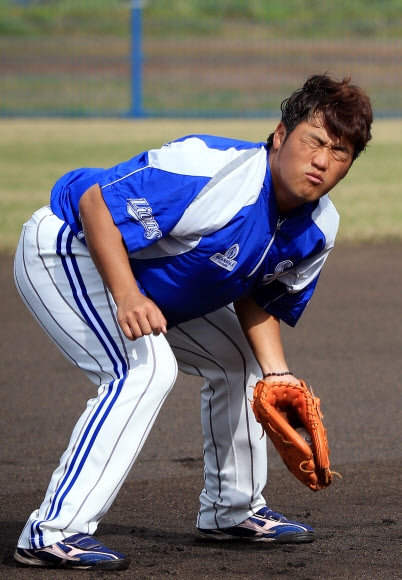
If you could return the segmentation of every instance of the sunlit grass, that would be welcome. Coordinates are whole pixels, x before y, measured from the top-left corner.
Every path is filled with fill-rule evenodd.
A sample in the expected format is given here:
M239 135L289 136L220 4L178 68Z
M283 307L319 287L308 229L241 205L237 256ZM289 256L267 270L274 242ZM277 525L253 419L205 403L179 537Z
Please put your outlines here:
M18 119L14 120L0 120L1 139L0 144L0 251L14 251L22 225L37 208L48 203L51 187L62 174L74 168L86 166L109 167L144 150L159 146L165 142L190 133L209 133L254 141L265 141L267 136L275 127L276 121L272 119L244 120L165 119L143 120L101 120ZM355 162L346 178L330 195L342 217L338 241L350 243L402 240L402 196L400 192L402 181L402 120L384 120L374 123L373 140L367 151Z

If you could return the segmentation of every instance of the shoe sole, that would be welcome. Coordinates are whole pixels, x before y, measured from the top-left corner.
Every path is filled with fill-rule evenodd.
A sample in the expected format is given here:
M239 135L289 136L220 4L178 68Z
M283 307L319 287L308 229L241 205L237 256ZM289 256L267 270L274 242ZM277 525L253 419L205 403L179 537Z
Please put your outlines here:
M78 565L70 564L67 560L59 564L53 563L55 564L44 562L43 560L25 557L15 552L14 559L20 564L31 567L54 568L59 569L96 570L126 570L129 566L129 559L121 560L113 560L101 562L94 565Z
M213 542L218 541L232 541L236 542L240 541L245 542L266 542L286 544L291 543L312 543L316 538L316 532L310 532L291 534L287 534L283 533L276 537L234 536L224 534L224 533L215 535L211 534L206 534L197 530L195 532L196 539Z

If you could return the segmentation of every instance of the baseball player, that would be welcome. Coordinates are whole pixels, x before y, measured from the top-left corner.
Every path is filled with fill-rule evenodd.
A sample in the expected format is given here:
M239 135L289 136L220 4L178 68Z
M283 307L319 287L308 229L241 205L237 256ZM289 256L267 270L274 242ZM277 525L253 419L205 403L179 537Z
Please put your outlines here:
M22 300L65 356L84 371L99 390L89 401L52 476L43 503L30 515L18 543L14 559L27 566L55 566L80 569L122 570L129 566L126 556L108 548L93 537L101 518L106 514L135 461L159 411L176 380L177 369L206 379L201 394L205 479L195 531L199 539L309 543L316 537L313 528L290 520L268 508L262 493L267 478L266 442L249 404L250 387L262 376L298 382L285 360L280 333L280 320L294 327L310 300L323 265L333 245L339 218L327 194L344 177L371 137L372 110L367 95L347 79L337 81L326 75L313 75L282 104L282 119L266 142L254 143L214 136L190 135L140 154L109 169L81 168L64 175L52 189L50 205L37 211L24 226L15 259L15 281Z

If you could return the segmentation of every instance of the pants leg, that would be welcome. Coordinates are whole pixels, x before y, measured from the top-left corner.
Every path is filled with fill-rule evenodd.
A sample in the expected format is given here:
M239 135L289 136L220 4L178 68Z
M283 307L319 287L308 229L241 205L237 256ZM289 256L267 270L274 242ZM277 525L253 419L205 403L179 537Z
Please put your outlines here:
M229 527L240 523L265 504L262 492L266 482L267 468L266 439L262 435L262 429L255 419L249 400L252 395L252 389L261 371L244 336L233 307L229 306L207 316L180 325L170 330L167 336L181 371L188 374L205 377L206 381L201 391L201 417L204 440L205 482L200 498L200 508L197 527L212 529Z
M164 336L148 336L133 342L126 339L119 328L115 314L115 304L100 277L85 246L73 237L68 227L47 208L42 208L25 224L15 258L15 281L21 296L32 313L66 357L85 372L98 387L98 396L89 400L85 410L74 429L68 446L52 476L45 498L41 506L31 514L19 540L19 548L36 548L52 544L78 532L93 534L99 522L111 505L142 447L157 415L176 379L177 365L171 349Z

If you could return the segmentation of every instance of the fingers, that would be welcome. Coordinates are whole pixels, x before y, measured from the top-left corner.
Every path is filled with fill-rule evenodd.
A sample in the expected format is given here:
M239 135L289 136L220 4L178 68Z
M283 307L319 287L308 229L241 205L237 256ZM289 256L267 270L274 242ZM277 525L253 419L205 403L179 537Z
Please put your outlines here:
M160 333L166 334L167 331L166 324L152 324L146 319L139 322L133 322L125 327L126 328L122 327L123 331L127 338L134 340L143 336L152 334L157 337Z
M122 307L118 307L118 321L126 337L132 341L147 335L153 334L157 336L162 333L166 335L167 329L167 321L157 306L150 299L144 299L140 305L131 306L129 309Z

